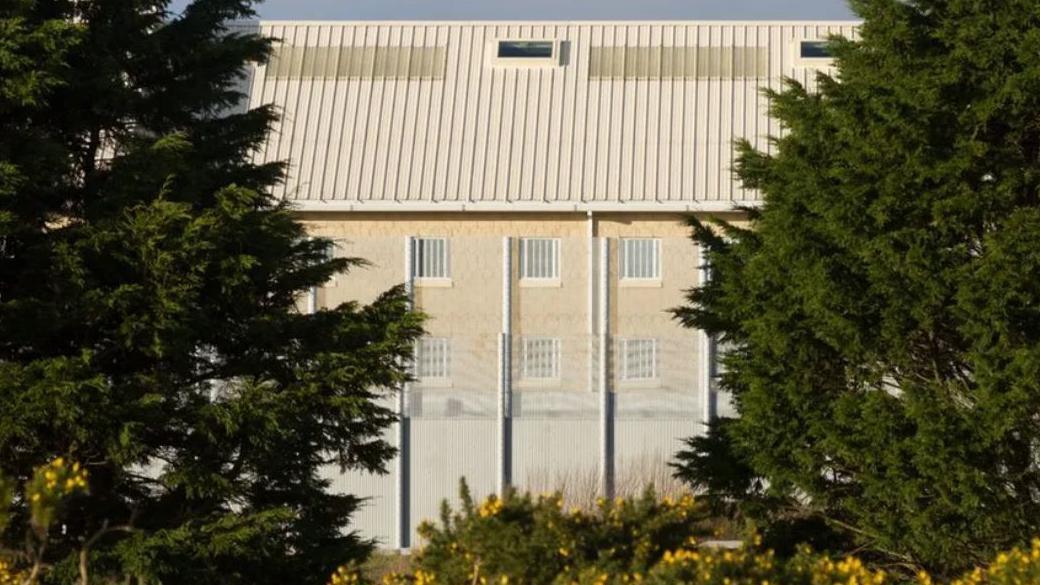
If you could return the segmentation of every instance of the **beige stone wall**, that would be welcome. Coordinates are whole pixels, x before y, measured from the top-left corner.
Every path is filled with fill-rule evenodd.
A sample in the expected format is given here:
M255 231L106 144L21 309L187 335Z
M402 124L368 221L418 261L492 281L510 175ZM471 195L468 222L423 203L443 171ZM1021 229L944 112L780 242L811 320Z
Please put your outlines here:
M369 264L337 279L319 293L319 304L330 307L349 300L369 302L385 289L404 281L405 236L442 236L450 239L451 281L433 286L418 284L415 289L416 304L431 317L426 326L430 335L452 339L452 385L439 391L494 392L497 388L498 335L501 329L502 237L513 236L513 275L514 387L518 392L589 392L588 219L584 213L555 214L519 213L346 213L338 214L306 214L301 217L311 233L336 239L339 255L364 258ZM618 380L620 364L613 358L614 389L619 392L676 391L697 393L698 346L696 334L677 325L667 310L684 303L684 291L698 283L697 253L684 218L673 214L594 214L594 234L610 239L610 329L615 357L623 338L658 338L659 381L628 383ZM558 286L529 286L517 280L519 237L559 237L561 241L561 278ZM661 239L661 282L633 287L619 280L619 238L652 237ZM523 336L561 338L562 375L559 383L525 382L519 372Z

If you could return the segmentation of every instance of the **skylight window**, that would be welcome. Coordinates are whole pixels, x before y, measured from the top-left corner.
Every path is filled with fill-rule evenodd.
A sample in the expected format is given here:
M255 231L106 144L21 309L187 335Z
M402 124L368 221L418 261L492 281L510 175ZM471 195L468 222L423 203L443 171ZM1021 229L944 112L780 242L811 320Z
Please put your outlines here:
M499 41L497 55L498 59L552 59L554 51L553 41Z
M799 55L801 59L831 59L833 56L830 49L828 41L818 40L800 41Z

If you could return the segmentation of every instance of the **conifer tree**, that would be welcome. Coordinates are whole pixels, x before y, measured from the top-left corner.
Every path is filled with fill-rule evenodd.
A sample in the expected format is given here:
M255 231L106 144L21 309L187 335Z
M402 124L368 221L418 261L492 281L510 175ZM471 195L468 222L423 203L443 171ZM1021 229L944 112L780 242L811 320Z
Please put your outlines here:
M422 326L400 287L389 291L367 306L348 304L308 314L297 309L301 295L359 262L331 255L333 241L308 237L290 209L265 193L282 176L282 165L254 165L250 153L263 142L276 113L267 107L244 112L238 88L247 63L267 58L269 41L228 28L229 22L253 17L250 0L194 0L182 14L169 14L166 0L15 0L0 4L0 475L24 484L37 466L59 456L74 457L90 474L89 495L77 498L53 527L46 555L53 582L80 582L80 555L89 561L91 583L273 584L323 582L337 565L362 555L368 548L347 526L358 499L331 493L320 471L327 466L381 471L394 449L380 438L395 416L376 400L404 380L411 347ZM28 518L26 502L16 503L0 548L18 551Z
M695 223L695 239L708 247L714 281L689 293L689 304L675 312L684 323L712 331L730 346L722 384L734 393L740 419L722 427L730 446L788 507L818 520L884 559L907 566L926 566L948 575L1040 533L1040 142L1040 5L1034 0L852 0L852 7L864 20L857 40L833 40L836 70L808 88L792 82L771 97L773 113L785 127L768 155L741 144L738 174L745 184L762 192L765 203L744 227ZM712 467L698 462L695 483L704 485Z

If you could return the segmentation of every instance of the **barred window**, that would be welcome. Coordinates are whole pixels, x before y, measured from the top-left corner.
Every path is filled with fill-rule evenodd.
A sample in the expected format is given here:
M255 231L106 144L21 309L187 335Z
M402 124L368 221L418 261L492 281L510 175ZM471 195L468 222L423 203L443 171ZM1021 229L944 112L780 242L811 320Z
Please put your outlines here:
M627 238L621 240L619 262L620 260L620 278L625 279L661 279L660 258L660 239Z
M450 344L449 339L436 337L423 337L417 342L415 360L415 376L420 379L442 379L450 377Z
M649 380L658 378L657 355L657 339L621 339L621 380Z
M450 278L449 243L446 238L416 238L415 243L415 251L414 276L418 278Z
M523 339L522 348L521 373L523 378L530 379L555 379L560 377L560 359L561 343L558 338L529 337Z
M520 242L520 277L524 279L560 279L560 240L548 238L523 238Z

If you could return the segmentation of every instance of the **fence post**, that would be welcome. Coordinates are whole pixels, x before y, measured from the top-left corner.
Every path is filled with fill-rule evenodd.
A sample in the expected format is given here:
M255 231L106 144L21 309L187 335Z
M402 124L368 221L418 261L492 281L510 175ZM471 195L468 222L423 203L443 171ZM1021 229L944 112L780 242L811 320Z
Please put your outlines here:
M398 417L396 444L398 451L395 463L395 470L397 482L395 498L395 511L397 518L395 540L396 549L409 549L411 532L410 509L410 422L407 410L410 384L406 382L401 387L397 396L396 413ZM411 309L414 297L414 275L415 241L413 237L406 236L404 242L404 285Z
M497 493L502 496L512 481L512 390L511 385L512 361L512 237L503 237L502 248L502 316L501 333L499 337L499 376L497 474Z
M593 212L587 211L587 232L586 236L587 256L587 329L585 340L587 355L587 386L590 394L597 391L596 380L597 368L595 358L597 350L597 331L596 327L597 315L596 291L599 281L597 277L597 240L595 236L595 226Z
M712 389L715 372L714 340L705 330L698 330L699 360L700 366L698 379L701 390L701 418L700 423L703 427L703 432L707 434L707 426L714 417ZM697 253L698 265L698 281L700 286L704 286L711 277L704 246L698 243Z
M614 495L615 470L614 465L614 418L613 399L610 375L610 297L609 293L610 279L610 238L599 238L600 247L599 300L599 371L601 456L600 461L601 483L601 492L604 497L611 499Z

